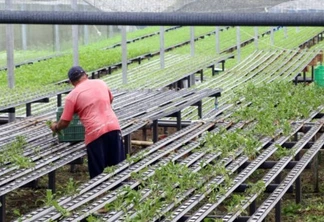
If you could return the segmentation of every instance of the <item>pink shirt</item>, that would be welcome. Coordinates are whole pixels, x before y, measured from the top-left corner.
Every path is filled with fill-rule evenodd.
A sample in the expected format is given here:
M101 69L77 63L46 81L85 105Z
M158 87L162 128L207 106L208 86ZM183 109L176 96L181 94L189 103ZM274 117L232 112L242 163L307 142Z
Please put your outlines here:
M93 141L102 135L108 132L115 130L120 130L120 126L117 117L112 109L111 104L113 97L109 89L104 81L100 80L92 80L86 79L78 84L67 96L65 102L64 109L61 118L62 120L71 121L75 112L79 115L80 120L85 128L85 143L86 145Z

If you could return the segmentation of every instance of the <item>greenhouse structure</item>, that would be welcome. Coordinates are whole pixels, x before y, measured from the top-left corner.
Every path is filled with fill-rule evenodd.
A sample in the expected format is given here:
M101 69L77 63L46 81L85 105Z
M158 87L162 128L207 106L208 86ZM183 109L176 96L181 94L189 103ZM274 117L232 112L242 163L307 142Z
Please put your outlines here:
M323 64L324 34L324 3L320 0L303 1L271 0L253 0L247 1L225 0L0 0L0 222L15 221L31 222L40 221L115 221L140 222L249 221L324 221L323 207L324 197L323 175L324 123L324 68ZM100 80L104 81L114 97L111 106L119 121L125 160L114 165L105 167L102 173L90 179L88 164L90 159L85 137L84 120L76 112L68 127L54 133L49 126L60 120L64 107L68 107L67 97L77 87L67 73L72 66L82 66L89 81Z

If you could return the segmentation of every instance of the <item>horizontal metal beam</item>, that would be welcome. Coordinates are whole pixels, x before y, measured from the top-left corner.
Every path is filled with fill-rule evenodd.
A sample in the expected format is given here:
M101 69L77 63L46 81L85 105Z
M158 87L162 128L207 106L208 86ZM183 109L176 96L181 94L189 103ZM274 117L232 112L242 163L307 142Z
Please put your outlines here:
M258 169L271 169L279 162L277 161L267 161L263 163L262 163ZM298 161L290 161L285 167L284 169L291 169L296 166L296 163L297 165ZM251 162L252 161L248 161L246 162L239 168L243 169L247 167ZM311 165L310 164L306 166L306 169L311 169Z
M267 193L271 193L280 185L278 184L270 184L265 188L267 189L263 192ZM245 190L249 188L249 185L247 184L242 184L233 192L245 192ZM293 191L294 191L292 186L288 189L287 193L293 193Z
M233 26L323 26L324 22L324 14L320 12L304 13L227 13L223 12L219 13L208 13L172 12L160 12L156 13L150 12L100 12L62 11L20 11L14 10L12 11L0 10L0 23L9 24L78 24L101 25L156 25L158 26L163 25L167 26L172 25L201 26L222 26L226 25Z

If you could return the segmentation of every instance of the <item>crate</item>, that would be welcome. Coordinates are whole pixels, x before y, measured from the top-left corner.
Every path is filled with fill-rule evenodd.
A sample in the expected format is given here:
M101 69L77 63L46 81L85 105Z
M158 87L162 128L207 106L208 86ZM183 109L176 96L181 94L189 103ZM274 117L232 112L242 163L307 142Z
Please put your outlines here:
M316 68L315 67L315 71L314 80L315 84L321 87L324 87L324 66L321 65L319 66Z
M84 127L81 122L77 114L76 113L73 117L73 118L68 127L62 130L62 134L64 135L58 135L58 138L59 142L75 142L84 141L84 136L85 132ZM63 112L63 107L58 107L56 113L57 122L59 120Z

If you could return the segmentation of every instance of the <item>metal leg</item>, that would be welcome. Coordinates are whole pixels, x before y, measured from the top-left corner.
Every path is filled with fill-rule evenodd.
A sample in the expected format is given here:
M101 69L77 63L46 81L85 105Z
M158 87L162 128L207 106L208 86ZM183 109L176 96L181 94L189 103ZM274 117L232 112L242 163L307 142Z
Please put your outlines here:
M275 207L275 220L276 222L280 222L281 220L281 200L279 200ZM281 180L281 173L278 173L280 174L276 177L275 182L276 184L280 184Z
M153 141L154 143L158 141L158 122L159 121L155 120L153 122Z
M53 171L48 174L48 188L52 190L52 193L55 193L56 191L56 185L55 187L56 181L56 170Z
M188 88L192 87L191 86L191 76L188 76L187 79L188 84Z
M178 131L181 130L181 111L180 111L176 113L177 119L177 129Z
M146 141L147 139L147 131L145 127L142 129L142 137L143 141Z
M256 209L256 201L254 201L250 204L249 208L249 212L251 216L252 215L255 213Z
M125 136L124 137L124 141L125 147L126 155L129 154L130 156L131 146L131 141L130 134L129 134Z
M0 202L1 206L0 207L0 221L1 221L5 222L6 212L5 196L6 195L4 195L0 197Z
M319 191L319 175L318 171L319 165L319 154L318 152L314 158L313 176L314 182L314 192L318 193Z
M213 65L211 66L212 72L212 76L216 75L215 74L215 65Z
M58 94L57 97L57 107L61 107L62 105L62 94Z
M26 106L26 116L31 116L31 103L27 103Z
M202 116L202 101L200 101L197 103L198 107L198 115L201 120Z
M296 185L296 202L297 204L301 202L301 178L302 177L298 176L295 183ZM298 161L300 160L300 153L299 153L295 156L295 160Z

